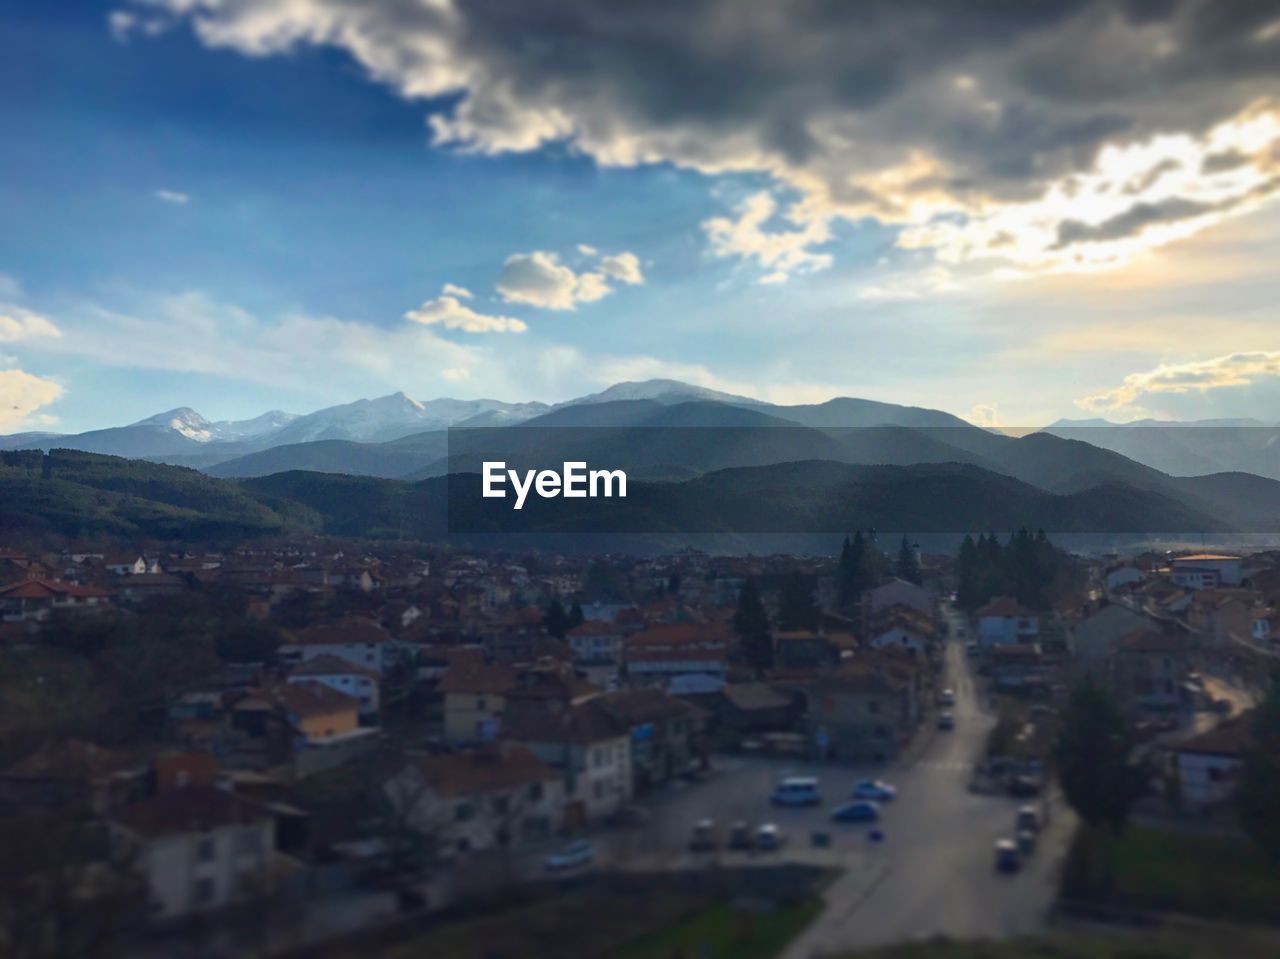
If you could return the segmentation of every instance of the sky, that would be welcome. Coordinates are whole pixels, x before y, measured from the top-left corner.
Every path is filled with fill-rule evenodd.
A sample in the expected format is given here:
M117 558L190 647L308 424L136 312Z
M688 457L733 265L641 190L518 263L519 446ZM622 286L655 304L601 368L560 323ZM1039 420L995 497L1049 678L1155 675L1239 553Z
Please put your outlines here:
M22 1L0 8L0 360L0 431L86 431L189 405L211 419L246 419L272 408L300 412L402 390L412 396L560 401L626 380L668 377L786 404L848 395L944 409L985 425L1032 426L1064 418L1280 418L1280 3L1260 0L1048 0L1044 2L660 0L639 4L569 0L120 0Z

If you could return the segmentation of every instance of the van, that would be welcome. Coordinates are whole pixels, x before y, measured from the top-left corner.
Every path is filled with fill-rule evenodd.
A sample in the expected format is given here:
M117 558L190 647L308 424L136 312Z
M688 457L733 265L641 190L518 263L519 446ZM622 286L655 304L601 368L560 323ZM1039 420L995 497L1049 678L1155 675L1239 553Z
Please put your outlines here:
M821 801L817 779L808 777L788 777L781 780L775 788L772 795L772 800L775 805L786 806L803 806L818 805Z

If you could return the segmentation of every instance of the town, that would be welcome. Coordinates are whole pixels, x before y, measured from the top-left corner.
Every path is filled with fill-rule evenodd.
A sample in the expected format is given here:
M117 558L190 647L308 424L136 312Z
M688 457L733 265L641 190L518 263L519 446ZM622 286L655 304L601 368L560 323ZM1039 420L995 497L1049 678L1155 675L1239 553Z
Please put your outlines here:
M1275 786L1248 774L1252 763L1279 764L1276 694L1268 684L1280 659L1280 552L1071 555L1041 533L965 536L948 555L867 530L847 536L832 556L715 556L688 549L657 557L480 552L416 543L311 538L176 548L160 543L23 542L0 547L0 942L6 955L338 955L347 953L538 956L537 935L553 935L562 955L675 955L662 942L720 942L677 936L690 915L735 913L724 934L774 942L751 955L817 956L931 935L980 939L1037 934L1065 922L1147 922L1164 912L1248 922L1274 918ZM1166 857L1124 875L1115 864L1137 855Z

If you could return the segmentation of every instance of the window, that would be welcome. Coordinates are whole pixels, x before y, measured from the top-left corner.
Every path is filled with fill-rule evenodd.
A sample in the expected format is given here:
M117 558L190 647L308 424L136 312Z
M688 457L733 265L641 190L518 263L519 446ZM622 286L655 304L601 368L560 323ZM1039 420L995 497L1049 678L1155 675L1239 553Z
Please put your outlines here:
M492 803L493 812L500 815L505 814L510 810L510 799L506 796L498 796L493 798Z
M455 806L454 815L455 821L461 822L470 820L474 814L474 809L472 805L464 802Z
M529 799L536 802L540 802L544 797L544 787L542 783L533 783L528 788L528 795Z
M214 901L216 888L213 880L208 878L197 879L194 888L194 898L197 905L206 905Z
M215 857L215 844L213 838L203 838L198 842L196 852L198 861L203 862L211 862Z

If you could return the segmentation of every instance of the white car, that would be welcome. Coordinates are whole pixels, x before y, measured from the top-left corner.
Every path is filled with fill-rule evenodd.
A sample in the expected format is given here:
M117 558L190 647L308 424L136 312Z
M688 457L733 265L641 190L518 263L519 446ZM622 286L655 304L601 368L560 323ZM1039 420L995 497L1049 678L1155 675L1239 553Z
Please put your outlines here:
M940 700L943 705L954 705L956 701L954 690L948 688L941 691Z
M594 861L594 849L591 843L584 840L579 840L571 843L546 857L544 864L547 871L555 872L575 869L589 864Z
M880 780L863 779L855 783L851 798L881 801L890 801L896 798L896 787Z
M776 824L767 823L759 827L755 839L755 848L762 851L768 851L780 849L784 842L784 835Z

